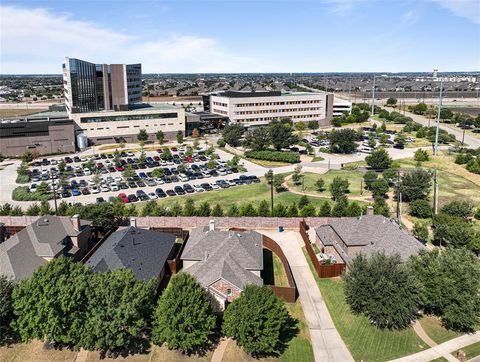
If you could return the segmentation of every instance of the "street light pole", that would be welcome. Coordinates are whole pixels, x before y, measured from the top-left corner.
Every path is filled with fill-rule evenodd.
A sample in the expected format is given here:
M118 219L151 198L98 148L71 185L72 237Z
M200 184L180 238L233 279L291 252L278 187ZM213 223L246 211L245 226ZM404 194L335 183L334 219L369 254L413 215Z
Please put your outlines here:
M374 113L375 96L375 87L376 75L374 74L373 82L372 93L372 99L371 114L373 117Z
M55 181L53 173L51 175L53 191L54 195L54 199L55 215L58 216L57 200L57 196L55 184Z
M434 154L434 156L437 156L438 150L438 142L439 132L440 116L442 103L443 87L443 78L441 78L440 90L439 97L439 101L437 115L437 120L435 137Z

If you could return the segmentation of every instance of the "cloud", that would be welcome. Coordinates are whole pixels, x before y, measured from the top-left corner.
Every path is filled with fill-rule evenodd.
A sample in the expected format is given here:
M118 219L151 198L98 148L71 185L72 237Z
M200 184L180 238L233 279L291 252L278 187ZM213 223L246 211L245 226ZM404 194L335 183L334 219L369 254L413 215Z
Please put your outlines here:
M64 56L76 57L98 63L143 63L143 72L238 72L253 68L265 71L272 70L271 65L262 63L258 59L238 55L222 46L217 39L187 35L173 35L160 39L144 39L112 30L90 22L74 20L70 14L51 12L45 9L29 9L10 6L0 6L1 23L0 28L1 59L0 64L0 73L60 73Z
M476 24L480 24L480 2L477 0L429 0L437 3L441 7L450 11L455 15L461 17L465 18Z
M410 10L408 11L402 15L402 22L407 25L412 25L417 22L418 18L418 14L417 12L413 10Z

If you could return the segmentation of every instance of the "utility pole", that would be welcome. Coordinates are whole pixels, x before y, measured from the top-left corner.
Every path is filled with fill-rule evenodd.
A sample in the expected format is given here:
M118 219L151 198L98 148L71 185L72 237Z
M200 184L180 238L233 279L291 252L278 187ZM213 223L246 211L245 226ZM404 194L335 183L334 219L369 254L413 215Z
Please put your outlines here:
M433 212L435 216L438 212L438 184L437 173L437 169L434 169L434 178L433 176L434 184L434 199Z
M351 102L351 77L349 80L349 102ZM477 92L477 99L478 97L478 90Z
M53 173L51 175L53 191L54 195L54 199L55 215L58 216L57 199L57 194L55 185L55 181Z
M372 100L371 113L372 117L374 115L375 97L375 87L376 75L374 74L373 82L372 93Z
M440 90L439 97L439 101L437 115L437 120L435 137L434 152L434 156L437 156L438 150L438 142L439 132L440 116L442 103L443 87L443 78L441 78Z
M327 92L327 85L326 74L324 74L324 84L325 92Z
M273 170L270 169L269 173L270 181L271 189L270 187L271 205L271 211L273 215L273 209L274 205L273 198L273 183L274 177Z
M400 196L401 198L400 189L400 170L398 170L397 173L397 197L396 214L397 220L400 225Z

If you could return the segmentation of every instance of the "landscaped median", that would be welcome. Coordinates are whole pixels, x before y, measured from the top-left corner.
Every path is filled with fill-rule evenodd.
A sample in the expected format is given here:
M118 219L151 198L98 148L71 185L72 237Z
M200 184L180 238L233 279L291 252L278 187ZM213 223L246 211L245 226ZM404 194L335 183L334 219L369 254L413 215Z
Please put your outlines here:
M247 158L259 160L290 163L300 163L300 157L299 153L295 152L281 151L276 151L266 150L264 151L246 151L243 155Z

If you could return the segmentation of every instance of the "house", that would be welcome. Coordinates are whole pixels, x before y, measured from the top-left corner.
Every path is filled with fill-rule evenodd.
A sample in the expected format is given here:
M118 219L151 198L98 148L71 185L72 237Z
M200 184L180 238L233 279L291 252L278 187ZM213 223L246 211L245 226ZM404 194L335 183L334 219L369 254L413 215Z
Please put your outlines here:
M321 248L323 253L333 255L337 262L342 262L348 265L353 258L360 253L369 256L376 252L383 252L387 255L399 254L402 261L406 261L412 255L416 255L422 250L426 249L424 245L406 231L400 228L396 222L390 219L380 215L367 215L359 217L345 217L332 219L328 224L320 226L316 230L316 243Z
M216 230L212 220L209 226L193 229L181 257L185 271L195 277L200 283L205 288L212 294L219 303L222 310L228 303L238 298L247 284L263 285L261 274L263 267L263 236L255 231L238 231Z
M30 277L36 269L56 257L63 256L71 257L75 260L81 260L88 250L89 241L92 235L90 221L80 219L77 214L72 217L56 216L42 216L37 220L20 231L4 242L0 244L0 273L18 281Z
M129 226L120 228L109 236L88 259L85 264L89 266L96 272L104 272L124 268L128 268L132 269L137 280L148 280L152 278L157 278L158 285L162 280L168 267L167 262L174 250L176 236L168 233L138 228L134 226Z

